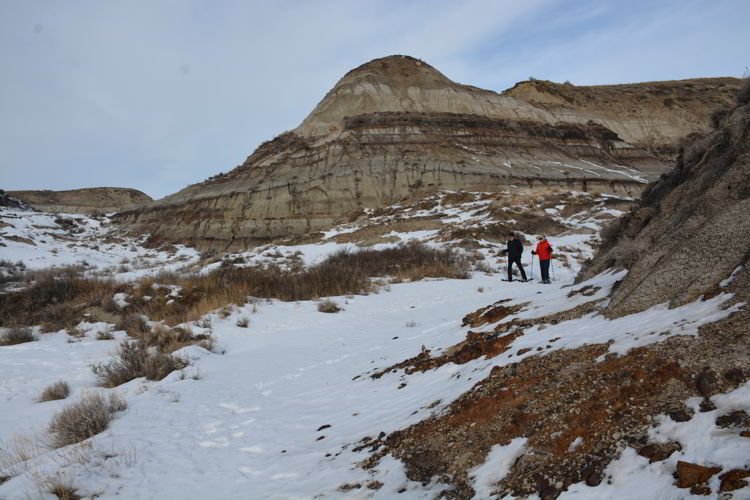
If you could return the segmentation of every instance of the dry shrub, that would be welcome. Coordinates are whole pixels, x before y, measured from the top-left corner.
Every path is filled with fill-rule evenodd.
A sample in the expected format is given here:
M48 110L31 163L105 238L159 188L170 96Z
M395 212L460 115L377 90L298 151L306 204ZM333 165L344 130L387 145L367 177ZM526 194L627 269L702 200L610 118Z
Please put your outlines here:
M465 258L451 250L432 249L420 243L411 243L384 250L365 249L356 252L340 251L330 256L319 264L300 271L285 270L277 266L237 268L231 265L223 265L213 272L205 275L185 276L172 283L182 287L181 296L170 303L155 295L152 300L138 305L138 311L155 320L164 320L168 324L178 324L196 320L208 313L224 307L228 304L245 304L249 297L275 298L287 301L307 300L328 296L336 296L366 293L371 289L370 278L386 276L397 277L406 280L416 280L426 277L443 277L465 279L469 277L469 265Z
M336 302L330 299L325 300L320 302L317 308L319 312L330 313L336 313L342 310L339 307Z
M57 478L52 478L45 481L48 485L47 486L46 491L55 496L60 500L79 500L83 497L77 495L77 489L69 483L63 481Z
M13 345L30 342L36 340L31 328L25 327L15 327L9 329L0 336L0 345L6 346L9 345Z
M66 382L62 381L58 381L44 389L38 399L39 402L43 402L55 400L60 400L65 399L69 396L70 392L70 387Z
M47 451L40 443L37 436L24 434L16 434L8 441L0 441L0 470L8 478L17 476L26 472L30 460Z
M162 325L158 325L149 332L136 337L147 347L155 347L161 353L170 353L187 346L198 344L211 351L215 343L212 334L194 334L192 330L188 327L180 327L172 328Z
M142 315L131 313L121 316L120 321L115 325L114 329L118 331L124 331L131 337L137 338L144 334L150 333L150 328L146 319Z
M84 394L80 400L67 406L55 415L47 428L52 436L52 444L56 449L83 441L100 433L107 429L112 419L113 413L124 410L126 406L125 402L118 396L113 394L106 398L97 393L92 394Z
M100 305L107 297L111 297L116 292L125 289L126 285L109 280L102 280L82 278L78 270L70 268L28 272L27 274L34 278L34 283L23 290L0 295L0 326L10 327L14 326L41 325L44 331L56 331L76 325L83 319L82 313L85 308L91 305Z
M113 340L114 336L111 329L106 329L98 332L96 338L98 340Z
M108 362L92 366L92 370L98 379L99 385L106 387L114 387L140 377L145 377L150 380L161 380L173 371L183 369L188 365L187 361L171 355L162 353L154 348L150 348L141 341L122 342L118 349L116 358Z

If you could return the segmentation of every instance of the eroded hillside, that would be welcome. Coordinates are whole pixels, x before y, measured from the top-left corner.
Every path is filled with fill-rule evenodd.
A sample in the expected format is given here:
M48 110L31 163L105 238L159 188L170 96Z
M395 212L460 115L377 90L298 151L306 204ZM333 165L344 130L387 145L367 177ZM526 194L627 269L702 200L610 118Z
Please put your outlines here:
M116 220L135 231L152 233L158 241L181 241L204 249L231 250L246 248L272 238L302 234L323 229L352 212L390 205L422 188L475 191L556 188L637 196L648 182L664 171L682 134L707 130L713 108L729 99L739 82L733 79L713 79L583 88L556 92L564 102L555 104L539 97L550 93L536 81L530 94L525 85L502 94L453 82L426 63L407 56L393 56L365 63L343 77L298 128L260 146L243 165L146 206L120 213Z

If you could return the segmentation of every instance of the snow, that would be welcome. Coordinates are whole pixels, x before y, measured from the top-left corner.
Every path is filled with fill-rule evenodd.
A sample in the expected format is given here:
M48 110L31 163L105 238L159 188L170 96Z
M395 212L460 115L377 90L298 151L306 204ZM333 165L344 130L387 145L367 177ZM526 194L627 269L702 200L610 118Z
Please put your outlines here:
M745 269L744 266L741 265L734 269L734 270L728 278L720 282L720 286L721 288L725 288L731 284L736 279L737 275Z
M490 498L495 485L506 476L517 459L524 454L527 438L519 437L512 440L506 445L494 445L483 464L473 469L470 474L473 480L472 486L475 491L474 500L480 500Z
M21 261L30 269L40 269L57 266L83 265L89 269L89 274L104 273L122 281L128 281L163 271L173 271L198 261L199 253L193 249L180 245L174 245L174 251L142 248L149 235L137 237L129 236L114 228L106 216L95 217L77 214L55 214L21 211L0 208L0 220L8 226L0 226L0 239L5 246L0 247L0 259L14 262ZM60 219L71 221L75 230L69 231L59 224ZM22 238L27 242L7 239L7 237Z
M579 261L592 256L596 235L570 232L550 239L558 254L571 257L570 267L556 266L553 284L504 282L504 260L491 255L503 245L484 240L479 250L501 274L489 275L475 271L469 280L434 279L390 285L371 295L332 297L344 310L335 314L318 313L316 301L259 301L231 308L228 318L215 313L206 316L220 347L214 353L193 345L175 353L192 361L192 365L157 382L138 379L113 389L98 389L90 366L109 360L126 333L114 331L115 340L97 340L98 333L113 330L113 324L83 322L76 327L83 337L71 338L64 331L39 335L39 341L0 348L0 447L38 440L55 412L87 391L118 392L128 402L128 409L116 414L109 430L89 440L85 453L75 446L55 452L31 446L30 460L13 470L15 477L0 485L0 499L15 499L38 493L35 478L59 475L76 486L79 495L107 498L418 499L435 498L446 485L434 481L425 485L408 480L401 462L388 454L372 471L357 466L369 453L352 451L364 439L404 428L439 413L497 367L558 350L610 342L609 353L615 355L677 335L696 335L700 326L727 316L745 304L728 305L733 294L726 293L671 309L665 303L631 316L611 320L593 313L574 320L529 328L511 343L508 354L408 375L394 370L375 380L368 375L418 354L424 345L435 355L465 339L468 328L460 325L464 315L508 297L524 309L502 321L536 318L564 311L590 301L604 301L625 272L606 272L584 283L572 285ZM0 248L0 259L22 260L33 269L88 260L92 273L120 266L123 259L141 259L138 268L116 275L124 280L196 262L199 253L181 246L175 253L142 249L143 240L118 234L124 243L95 245L112 233L106 220L74 216L85 231L72 237L71 248L42 234L34 225L54 227L56 215L5 211L0 214L14 226L2 228L4 233L34 239L36 246L6 240L9 246ZM680 424L662 418L653 430L653 440L679 440L685 444L679 459L739 463L750 455L747 445L713 426L716 416L731 408L748 408L750 385L714 399L719 408ZM561 498L649 498L688 498L671 477L678 454L663 463L650 464L628 448L607 470L613 481L595 488L575 484ZM329 230L321 243L301 245L268 245L229 257L243 257L248 265L298 259L309 266L342 249L355 250L356 245L335 243L331 238L363 227L354 223ZM484 463L471 471L478 499L487 497L525 449L526 439L518 438L505 445L493 446ZM486 200L475 200L448 209L440 203L430 211L445 213L448 220L471 224L485 223ZM35 402L42 389L60 379L69 382L72 394L67 401ZM602 207L564 219L571 226L599 229L597 214L618 212ZM437 247L434 230L390 233L401 241L419 239ZM127 293L113 297L120 307L127 305ZM237 327L238 318L250 318L249 328ZM180 295L176 285L168 285L171 298ZM593 286L589 295L569 293ZM528 252L523 255L527 271L531 272ZM474 331L490 331L497 325L486 325ZM384 248L398 243L381 243L371 248ZM365 486L376 481L383 484L378 489ZM572 450L583 441L581 436L570 445ZM196 333L209 330L191 324ZM203 266L203 273L221 264Z

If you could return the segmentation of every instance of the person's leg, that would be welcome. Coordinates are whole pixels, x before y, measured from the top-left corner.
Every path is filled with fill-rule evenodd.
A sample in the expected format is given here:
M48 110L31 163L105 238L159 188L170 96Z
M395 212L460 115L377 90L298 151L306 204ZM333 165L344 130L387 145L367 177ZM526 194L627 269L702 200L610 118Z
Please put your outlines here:
M521 257L518 257L516 261L517 264L521 274L523 280L526 281L527 281L527 276L526 276L524 268L521 261Z
M545 260L541 260L540 263L541 273L543 282L544 281L549 281L549 273L550 261L551 260L547 259Z
M508 281L512 281L512 268L513 258L512 260L509 256L507 262L507 269Z

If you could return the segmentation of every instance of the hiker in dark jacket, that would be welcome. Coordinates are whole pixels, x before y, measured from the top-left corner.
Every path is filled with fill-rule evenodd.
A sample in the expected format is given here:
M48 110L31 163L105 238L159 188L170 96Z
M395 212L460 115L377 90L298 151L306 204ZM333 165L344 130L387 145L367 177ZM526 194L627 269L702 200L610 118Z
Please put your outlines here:
M521 258L523 251L523 246L518 235L517 235L512 232L509 233L509 239L507 243L507 249L503 250L503 254L507 254L508 260L508 264L507 268L508 272L508 281L513 281L512 276L512 264L515 263L519 269L522 277L522 281L527 281L527 278L521 262Z

